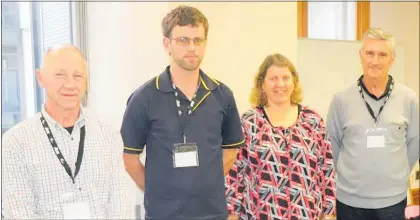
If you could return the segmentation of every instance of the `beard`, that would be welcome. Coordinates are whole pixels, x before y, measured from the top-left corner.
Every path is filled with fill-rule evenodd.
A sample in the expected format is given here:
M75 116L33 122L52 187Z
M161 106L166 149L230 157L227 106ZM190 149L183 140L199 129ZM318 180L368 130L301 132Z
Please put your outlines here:
M192 63L187 61L186 59L174 59L175 63L180 67L185 70L189 71L193 71L198 69L202 61L202 58L198 57L197 56L197 61Z

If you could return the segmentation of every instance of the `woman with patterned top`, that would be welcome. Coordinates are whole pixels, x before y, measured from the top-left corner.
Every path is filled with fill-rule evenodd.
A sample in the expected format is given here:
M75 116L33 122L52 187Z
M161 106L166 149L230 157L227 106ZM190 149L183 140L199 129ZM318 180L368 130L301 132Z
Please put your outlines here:
M251 104L255 107L242 115L242 123L246 144L240 149L235 163L226 177L227 189L226 193L228 209L231 217L235 216L240 219L251 219L255 220L276 219L298 220L311 219L328 219L335 214L335 172L333 166L332 150L329 139L326 133L323 120L314 110L299 104L302 100L302 92L297 73L293 64L285 57L279 54L275 54L267 57L260 66L251 95Z

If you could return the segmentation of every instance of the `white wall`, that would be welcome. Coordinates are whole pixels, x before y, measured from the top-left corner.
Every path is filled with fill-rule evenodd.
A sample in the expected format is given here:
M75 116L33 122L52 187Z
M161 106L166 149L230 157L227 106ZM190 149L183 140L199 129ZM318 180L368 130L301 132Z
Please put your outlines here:
M419 59L420 61L419 52L419 10L420 2L371 2L371 26L381 27L391 32L396 37L397 45L400 45L404 47L405 63L405 84L410 87L419 95ZM395 59L399 59L398 55Z
M125 109L125 104L128 96L135 87L135 80L134 73L136 72L135 63L135 35L134 31L135 27L135 11L131 2L117 3L89 2L87 7L88 33L88 48L89 54L88 61L90 76L90 89L88 102L88 106L99 114L107 117L114 121L119 128L122 115ZM130 191L136 192L137 190L134 183L130 187ZM136 200L135 192L130 199L133 203ZM132 214L134 219L135 213Z
M102 115L106 115L120 125L128 96L139 86L163 71L168 62L162 44L161 21L169 10L176 7L179 3L149 2L88 2L88 40L90 79L90 92L88 105ZM184 3L198 8L209 18L210 25L207 52L202 67L205 72L228 85L233 91L237 100L238 108L242 112L249 108L248 99L254 76L260 64L267 55L278 52L284 54L296 63L297 58L297 2L266 3L235 3L231 2L217 3L192 3ZM139 204L143 202L143 193L136 189L133 183L133 195Z
M156 75L162 72L168 63L166 53L164 52L161 24L162 19L168 12L168 3L164 2L145 2L143 3L134 3L133 6L135 13L134 19L135 23L134 28L135 37L133 47L135 51L135 72L129 73L133 75L134 84L136 88Z
M3 83L0 83L0 100L3 96L2 95L2 91L1 84ZM2 29L2 25L1 23L3 22L0 22L0 32ZM0 142L3 143L2 140L2 135L0 135ZM0 176L2 176L2 170L0 166ZM0 188L3 189L2 186L2 181L0 181ZM0 117L2 117L3 111L0 111ZM0 12L2 9L2 5L0 2ZM4 190L0 190L0 198L2 198L1 196L1 192ZM0 46L0 55L2 51L1 47ZM0 62L2 62L1 65L3 68L3 61ZM0 160L0 164L2 164L1 161L1 157Z
M124 111L128 95L132 92L135 87L135 72L138 72L135 65L136 60L135 35L135 11L132 2L126 2L118 3L114 2L89 2L87 7L88 31L88 46L89 54L88 61L90 76L90 90L88 103L89 107L98 112L109 117L119 124Z

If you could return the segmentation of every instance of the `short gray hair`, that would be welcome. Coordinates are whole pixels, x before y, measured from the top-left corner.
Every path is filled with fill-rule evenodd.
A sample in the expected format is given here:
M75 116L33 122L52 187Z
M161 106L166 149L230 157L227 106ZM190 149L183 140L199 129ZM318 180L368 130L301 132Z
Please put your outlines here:
M363 35L362 40L362 44L361 46L363 50L364 44L364 40L367 39L372 39L389 41L391 44L391 50L394 56L396 55L395 52L395 39L393 35L389 32L381 28L375 27L370 27Z

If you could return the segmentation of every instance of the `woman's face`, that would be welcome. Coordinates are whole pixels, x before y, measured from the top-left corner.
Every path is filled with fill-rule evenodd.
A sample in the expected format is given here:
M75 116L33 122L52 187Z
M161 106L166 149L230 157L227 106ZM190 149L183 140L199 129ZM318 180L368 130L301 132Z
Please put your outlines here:
M263 91L267 98L267 104L271 104L280 105L291 102L291 96L294 89L294 83L293 76L290 70L286 67L280 67L275 65L271 65L267 70L262 86Z

